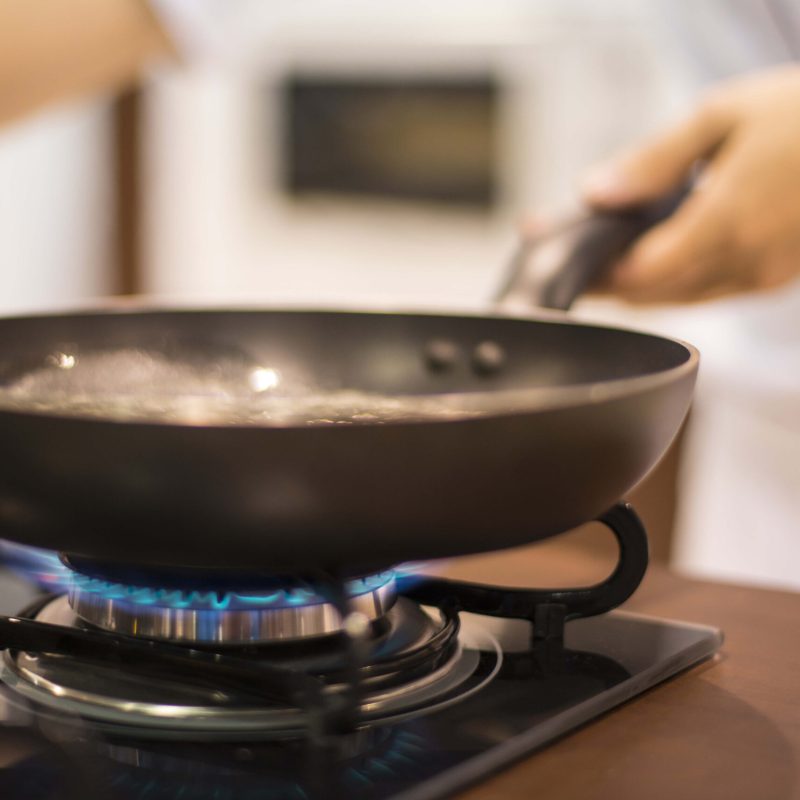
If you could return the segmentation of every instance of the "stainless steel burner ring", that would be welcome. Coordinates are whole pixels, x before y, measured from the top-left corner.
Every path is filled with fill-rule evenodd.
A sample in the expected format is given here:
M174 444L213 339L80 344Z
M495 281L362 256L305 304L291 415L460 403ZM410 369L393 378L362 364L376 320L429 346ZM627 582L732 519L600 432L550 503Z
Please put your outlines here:
M285 590L245 593L206 591L196 592L121 585L75 573L69 591L69 604L80 618L105 630L139 637L183 643L204 643L237 645L322 636L341 631L342 619L335 606L310 589L301 587ZM350 581L346 586L352 611L362 614L371 621L383 616L395 604L396 588L393 572Z

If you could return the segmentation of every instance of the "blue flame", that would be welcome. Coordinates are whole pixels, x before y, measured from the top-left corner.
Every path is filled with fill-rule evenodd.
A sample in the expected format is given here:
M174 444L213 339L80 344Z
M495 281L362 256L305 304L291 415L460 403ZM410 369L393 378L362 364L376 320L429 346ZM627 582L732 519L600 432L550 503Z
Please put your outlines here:
M66 591L70 584L70 570L63 564L55 551L23 545L5 540L0 540L0 565L5 566L25 579L33 582L41 589L48 592L57 593Z
M315 605L329 602L323 593L316 591L311 585L296 585L276 590L272 588L263 592L208 591L190 591L178 589L145 587L112 582L74 572L71 577L71 586L78 591L99 595L103 600L115 600L142 606L156 606L160 608L203 610L249 610L286 608ZM349 597L356 597L376 590L392 582L395 577L393 570L352 580L344 586Z
M389 747L381 756L369 756L347 768L343 775L345 787L351 790L353 796L361 795L386 781L390 781L407 772L411 768L419 767L419 755L427 750L427 742L423 737L410 731L399 730L393 737Z
M0 540L0 565L7 567L47 592L61 593L73 588L98 594L105 600L121 600L129 603L179 609L248 610L297 607L327 603L326 597L312 586L298 584L277 589L272 586L267 590L241 592L197 591L129 585L75 573L63 564L55 551ZM399 586L409 587L417 580L416 573L428 564L408 563L391 570L350 580L345 587L349 597L356 597L377 590L395 580Z

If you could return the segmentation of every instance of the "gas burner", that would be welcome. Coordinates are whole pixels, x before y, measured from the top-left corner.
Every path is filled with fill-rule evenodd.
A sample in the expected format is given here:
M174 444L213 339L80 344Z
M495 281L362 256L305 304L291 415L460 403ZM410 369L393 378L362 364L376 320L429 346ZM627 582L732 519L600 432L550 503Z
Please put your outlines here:
M131 660L122 670L116 662L103 663L88 657L6 651L2 678L20 694L59 714L76 714L116 733L135 730L138 736L155 739L179 733L188 739L253 737L263 739L296 737L309 729L312 709L266 700L246 685L232 688L200 681L189 664L186 671L153 671L152 664ZM429 613L402 597L386 615L382 631L372 633L368 658L358 669L359 695L357 713L362 722L383 723L430 713L473 694L494 677L502 662L497 642L481 629L461 631L458 617L433 610ZM236 659L266 670L279 665L321 679L332 697L345 692L352 677L341 642L322 648L318 639L230 649ZM34 621L82 631L86 625L70 607L66 596L50 599L30 613Z
M342 629L342 616L325 589L309 580L240 575L203 578L202 588L187 588L185 576L152 576L146 582L121 580L114 570L81 572L81 562L65 558L66 566L76 566L71 573L68 595L71 608L83 620L105 630L138 637L194 644L239 645L331 635ZM396 597L395 575L392 571L350 579L343 586L349 610L372 622L384 616L394 604Z
M461 629L462 612L532 622L531 652L546 662L559 659L567 620L602 613L624 601L639 583L647 564L647 537L633 510L620 504L599 518L617 538L620 549L619 563L608 579L592 587L541 590L494 587L398 573L341 578L317 572L315 579L269 575L107 564L75 556L61 557L73 572L68 594L40 602L15 618L0 618L0 636L6 647L2 679L23 695L55 710L157 736L167 731L190 735L293 737L304 734L314 738L437 711L476 692L500 670L503 656L485 626Z
M378 800L450 796L482 775L540 747L711 654L720 646L718 630L611 611L635 590L647 565L646 534L631 508L620 504L599 517L619 541L620 560L608 579L594 586L563 589L523 589L466 583L396 570L392 576L317 575L314 580L217 571L111 565L72 556L62 559L74 573L62 584L68 568L52 553L36 553L32 566L38 581L61 593L35 599L18 616L0 616L0 706L8 712L0 722L0 756L10 755L11 795L24 798L121 797L175 798L270 797L292 800ZM292 623L282 625L275 636L262 621L296 610L302 613L326 605L340 614L321 635L285 636ZM252 641L253 623L244 636L231 615L257 621L256 635L270 633L269 641ZM357 609L363 597L375 603L375 617ZM23 566L30 554L15 552Z

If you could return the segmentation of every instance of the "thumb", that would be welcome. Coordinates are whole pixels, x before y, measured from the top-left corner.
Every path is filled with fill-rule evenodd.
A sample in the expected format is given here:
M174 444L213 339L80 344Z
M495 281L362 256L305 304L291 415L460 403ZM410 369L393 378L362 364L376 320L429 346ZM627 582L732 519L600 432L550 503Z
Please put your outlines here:
M701 108L684 121L639 146L593 168L587 174L581 186L584 202L596 208L617 208L642 204L666 195L686 180L696 160L709 156L723 141L731 127L728 116L717 112L709 104Z

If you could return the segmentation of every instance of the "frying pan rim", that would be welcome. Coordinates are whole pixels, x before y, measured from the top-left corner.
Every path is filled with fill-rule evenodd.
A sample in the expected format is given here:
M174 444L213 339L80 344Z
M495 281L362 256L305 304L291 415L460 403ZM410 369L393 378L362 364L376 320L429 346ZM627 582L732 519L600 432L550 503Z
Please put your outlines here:
M321 431L367 429L425 425L462 424L598 404L651 391L666 383L676 382L696 372L701 356L696 347L683 340L625 326L610 325L571 319L566 312L548 309L536 309L529 314L510 314L503 312L396 308L384 307L376 309L312 306L194 305L141 303L125 299L119 304L86 307L53 313L42 312L0 317L0 326L6 322L100 316L155 316L169 314L266 313L357 316L367 317L400 316L528 322L537 322L628 334L676 344L687 352L686 360L675 366L636 376L560 386L555 386L403 395L403 399L441 397L455 400L460 397L470 397L475 414L466 413L446 418L415 418L383 421L377 425L368 421L345 425L313 425L298 423L261 425L241 423L212 424L140 419L116 419L85 415L0 407L0 419L44 419L56 422L83 423L92 425L206 431L254 430L275 431ZM519 406L502 410L497 398L517 401ZM481 408L480 398L491 398L494 402Z

